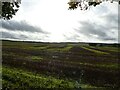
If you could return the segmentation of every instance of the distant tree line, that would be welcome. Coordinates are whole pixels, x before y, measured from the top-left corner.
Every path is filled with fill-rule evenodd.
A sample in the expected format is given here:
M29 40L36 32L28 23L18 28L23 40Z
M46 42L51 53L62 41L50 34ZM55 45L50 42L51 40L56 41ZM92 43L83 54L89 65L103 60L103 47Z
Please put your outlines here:
M120 47L120 44L116 43L111 44L103 43L89 43L89 46L109 46L116 47Z

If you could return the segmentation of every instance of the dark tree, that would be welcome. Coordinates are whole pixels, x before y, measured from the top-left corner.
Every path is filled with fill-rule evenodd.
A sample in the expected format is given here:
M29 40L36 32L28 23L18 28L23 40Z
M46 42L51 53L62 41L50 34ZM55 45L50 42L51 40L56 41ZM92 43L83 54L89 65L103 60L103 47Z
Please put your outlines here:
M14 15L16 15L16 13L19 9L20 5L19 6L20 2L1 2L1 6L0 4L2 10L1 13L1 18L6 20L10 20L13 16Z
M112 3L114 2L112 1L119 1L117 0L71 0L67 3L69 4L69 8L67 9L72 10L77 9L79 6L81 10L87 10L90 6L94 6L94 7L98 5L101 5L99 4L105 1L108 1ZM117 3L120 4L120 1Z

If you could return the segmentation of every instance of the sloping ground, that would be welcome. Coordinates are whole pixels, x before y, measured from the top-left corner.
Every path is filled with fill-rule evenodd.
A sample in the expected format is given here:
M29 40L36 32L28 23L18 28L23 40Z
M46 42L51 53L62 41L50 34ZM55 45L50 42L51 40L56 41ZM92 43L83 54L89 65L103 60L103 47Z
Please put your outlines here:
M120 47L116 47L104 46L100 46L102 47L98 46L94 47L95 46L85 46L86 48L93 49L93 50L100 51L102 53L103 52L104 53L113 54L111 55L116 55L116 57L119 53L120 55L120 50L119 52L120 48Z

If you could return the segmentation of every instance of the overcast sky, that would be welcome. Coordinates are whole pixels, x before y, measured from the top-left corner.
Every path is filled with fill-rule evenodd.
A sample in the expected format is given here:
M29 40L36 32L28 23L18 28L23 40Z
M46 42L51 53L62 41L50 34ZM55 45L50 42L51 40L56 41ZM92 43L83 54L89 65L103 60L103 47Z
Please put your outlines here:
M2 23L2 27L0 28L0 32L2 32L2 38L4 39L23 40L39 41L48 42L96 42L113 43L118 42L118 5L117 3L113 3L105 2L95 7L90 7L90 9L86 11L82 11L78 8L77 10L68 10L68 6L67 3L69 0L22 0L19 10L14 18L9 21L0 20L0 23Z

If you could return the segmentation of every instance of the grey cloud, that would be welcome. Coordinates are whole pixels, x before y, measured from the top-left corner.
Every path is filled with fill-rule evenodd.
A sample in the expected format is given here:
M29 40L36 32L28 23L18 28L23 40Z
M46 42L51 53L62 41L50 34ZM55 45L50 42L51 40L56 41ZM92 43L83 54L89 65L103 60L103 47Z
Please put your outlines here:
M90 38L101 40L107 41L108 40L116 41L117 39L117 37L115 37L114 33L112 34L114 35L110 36L109 33L113 33L112 32L111 30L115 29L115 31L114 32L116 32L117 30L117 26L111 26L113 25L108 26L104 25L100 25L95 23L84 21L85 22L81 22L79 23L83 26L77 29L74 30L80 34L82 34L87 37Z
M32 33L37 32L45 34L48 34L48 32L46 32L39 28L40 27L33 26L24 21L19 22L15 21L8 21L2 20L0 21L2 25L2 28L12 31L21 31L34 32Z
M96 24L89 22L82 22L79 24L82 24L82 28L81 26L79 31L77 28L76 31L83 34L88 36L95 35L102 36L102 37L107 35L103 30L102 31L100 26L97 26ZM103 28L105 29L105 27L101 27Z
M116 27L117 29L118 21L120 19L118 19L120 16L117 15L119 14L109 14L103 17L105 18L104 22L105 21L107 25L111 26L111 28L115 28Z
M13 31L9 32L8 30L2 30L4 31L0 31L0 32L2 35L2 37L0 38L5 39L9 39L22 40L36 40L41 41L39 40L44 40L49 37L45 34L37 33L38 34L34 33L29 32L28 34L28 32L26 33L22 32L24 33L20 33L16 31L17 32L11 32Z
M119 16L116 14L106 14L108 15L100 16L98 17L101 18L103 20L104 20L105 23L104 24L100 23L99 22L99 21L92 23L94 22L86 21L82 21L78 22L81 24L81 27L74 29L77 34L73 33L73 35L69 37L70 36L64 35L64 36L67 40L71 40L75 41L76 40L80 41L80 39L83 40L85 40L81 37L80 36L82 35L92 41L92 40L95 41L93 40L104 41L110 41L117 42L118 40L118 36L117 38L116 33L118 33L118 23L120 23L118 20L118 19L120 16Z
M17 37L10 33L6 32L2 32L2 38L11 39L19 39Z
M79 37L80 39L80 36L76 34L71 35L73 36L68 36L64 34L63 36L64 36L66 40L75 41L80 41Z
M117 39L113 37L101 37L101 39L106 40L116 41Z

